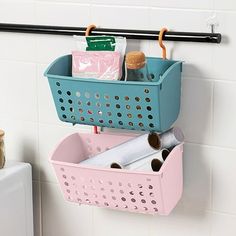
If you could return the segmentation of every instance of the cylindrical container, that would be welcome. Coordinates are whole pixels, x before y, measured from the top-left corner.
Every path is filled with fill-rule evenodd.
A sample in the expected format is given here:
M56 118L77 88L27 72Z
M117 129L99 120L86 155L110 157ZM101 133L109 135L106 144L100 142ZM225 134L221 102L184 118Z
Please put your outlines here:
M156 133L152 133L151 135L153 136L152 140L155 140L155 136L157 137L156 140L160 140L161 146L161 148L170 148L170 149L183 142L184 140L184 136L180 128L176 127L174 127L160 134Z
M104 167L110 167L111 164L115 162L119 164L120 165L124 166L143 158L149 155L156 153L160 148L160 143L159 136L149 134L146 134L139 136L132 139L113 148L105 152L99 154L93 157L88 159L81 162L80 161L80 165L90 165Z
M5 163L5 158L4 143L4 131L2 130L0 130L0 169L4 167Z
M151 80L148 70L148 66L146 62L145 54L143 52L139 51L131 51L126 54L125 61L127 79L130 80L137 80L137 75L140 74L136 72L141 69L142 69L142 71L143 79L147 81L150 80Z
M143 158L128 165L124 166L122 166L117 163L113 163L111 164L111 168L115 168L131 170L149 171L153 171L155 172L159 171L165 159L166 159L170 152L169 153L168 149L163 149L156 153Z

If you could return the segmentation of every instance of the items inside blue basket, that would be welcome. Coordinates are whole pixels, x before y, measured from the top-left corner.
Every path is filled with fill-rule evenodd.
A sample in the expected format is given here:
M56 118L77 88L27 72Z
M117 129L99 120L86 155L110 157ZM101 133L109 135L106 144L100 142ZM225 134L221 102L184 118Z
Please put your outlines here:
M76 50L72 51L72 73L73 77L80 78L90 78L102 80L120 80L122 77L122 68L124 56L126 48L126 38L122 37L106 36L75 36L77 45Z

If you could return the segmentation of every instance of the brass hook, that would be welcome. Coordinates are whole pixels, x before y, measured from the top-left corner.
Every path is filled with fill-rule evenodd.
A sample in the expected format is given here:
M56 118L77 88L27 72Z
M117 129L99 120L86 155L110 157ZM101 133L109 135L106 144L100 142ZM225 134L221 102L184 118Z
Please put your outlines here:
M164 44L163 43L163 37L164 33L168 31L168 29L166 28L162 28L159 33L159 37L158 41L160 46L162 49L162 58L165 59L166 59L166 48Z
M93 25L89 25L86 30L85 35L85 36L89 36L92 30L96 28L96 26L92 24Z

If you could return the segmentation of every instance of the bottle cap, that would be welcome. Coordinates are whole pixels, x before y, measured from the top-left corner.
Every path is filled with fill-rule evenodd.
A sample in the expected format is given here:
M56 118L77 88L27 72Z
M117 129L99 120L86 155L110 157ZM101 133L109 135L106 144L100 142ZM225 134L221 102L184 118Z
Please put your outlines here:
M145 63L145 54L143 52L139 51L130 51L132 52L128 52L126 55L125 62L126 60L126 65L128 69L140 69L144 67Z

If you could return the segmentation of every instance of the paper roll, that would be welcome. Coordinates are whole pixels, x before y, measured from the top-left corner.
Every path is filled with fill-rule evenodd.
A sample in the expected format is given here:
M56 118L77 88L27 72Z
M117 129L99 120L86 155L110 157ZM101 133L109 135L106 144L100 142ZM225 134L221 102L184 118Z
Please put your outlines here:
M159 171L164 161L167 157L170 152L166 149L163 149L156 153L143 158L143 159L136 161L128 165L124 166L123 166L118 163L113 163L111 164L111 168L115 168L131 170L150 171L155 171L155 172Z
M154 136L158 136L160 138L156 138L160 140L161 144L161 148L172 148L177 145L183 142L184 140L184 136L180 128L176 127L174 127L161 134L155 133L151 134ZM155 140L154 137L153 140Z
M113 148L105 152L99 154L93 157L83 161L78 164L83 165L88 165L104 167L110 167L111 163L119 163L119 165L125 166L131 163L150 155L156 153L160 148L160 137L156 135L150 134L146 134L139 136L132 139Z

